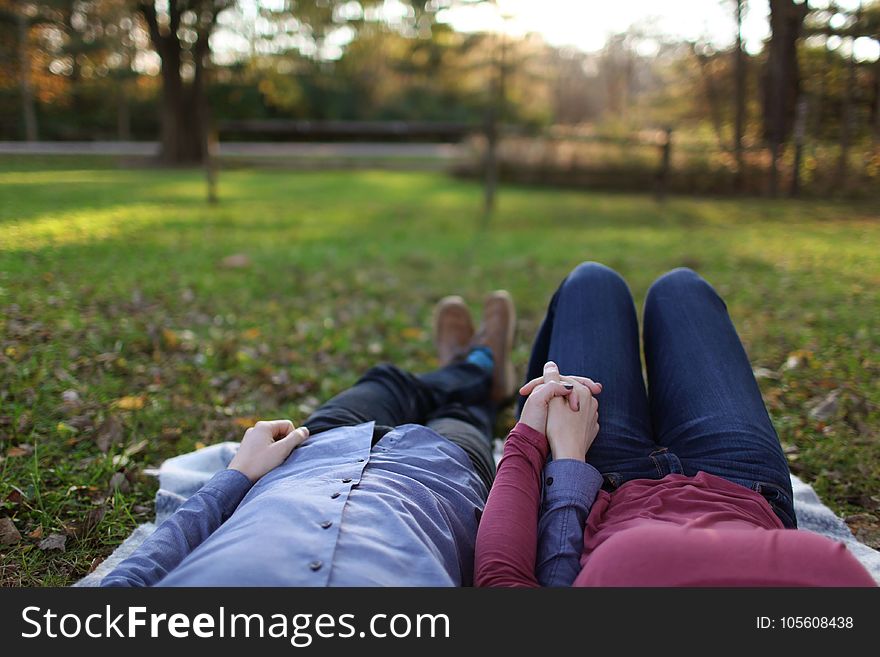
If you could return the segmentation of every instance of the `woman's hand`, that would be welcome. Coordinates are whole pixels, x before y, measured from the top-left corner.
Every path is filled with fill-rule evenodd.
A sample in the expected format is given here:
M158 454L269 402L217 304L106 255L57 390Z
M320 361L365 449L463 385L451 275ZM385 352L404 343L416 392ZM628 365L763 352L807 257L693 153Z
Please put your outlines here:
M529 426L542 434L546 435L549 405L554 398L560 397L560 404L572 403L576 405L578 401L576 396L572 395L574 384L564 384L560 382L541 383L534 387L523 408L519 421ZM565 397L569 398L570 402L566 402Z
M241 472L253 483L286 460L294 448L306 440L310 436L307 427L296 428L290 420L276 420L272 421L260 421L246 431L237 453L227 468Z
M593 395L597 395L601 393L602 389L602 384L585 377L569 375L560 375L557 365L552 361L548 361L544 367L544 374L530 381L521 387L519 394L523 396L530 395L538 385L552 381L560 381L564 383L578 383L588 388Z
M599 431L598 416L598 403L586 386L576 383L567 403L563 403L553 400L549 405L546 434L554 460L569 459L584 461L587 453ZM578 399L577 411L572 408L571 399Z

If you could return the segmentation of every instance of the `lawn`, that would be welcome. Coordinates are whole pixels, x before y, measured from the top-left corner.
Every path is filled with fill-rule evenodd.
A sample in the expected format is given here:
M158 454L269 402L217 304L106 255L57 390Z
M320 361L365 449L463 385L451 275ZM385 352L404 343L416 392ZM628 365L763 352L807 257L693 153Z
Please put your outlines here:
M487 231L480 230L480 186L431 173L231 171L220 174L220 204L205 204L203 175L197 171L118 170L103 160L10 158L0 164L0 519L0 535L15 543L0 546L0 582L7 585L69 585L117 546L136 524L151 518L155 484L143 469L198 446L239 438L255 417L288 417L298 420L377 361L388 360L420 372L435 365L430 336L430 308L443 294L461 293L478 311L484 292L503 286L513 292L521 314L515 359L521 371L546 302L566 272L583 260L601 260L626 276L640 305L650 281L666 270L686 264L703 274L724 296L751 358L791 465L872 544L880 544L880 214L871 206L810 202L673 198L660 205L649 197L505 187ZM831 394L838 400L813 418L809 411ZM499 436L513 420L508 414L499 421Z

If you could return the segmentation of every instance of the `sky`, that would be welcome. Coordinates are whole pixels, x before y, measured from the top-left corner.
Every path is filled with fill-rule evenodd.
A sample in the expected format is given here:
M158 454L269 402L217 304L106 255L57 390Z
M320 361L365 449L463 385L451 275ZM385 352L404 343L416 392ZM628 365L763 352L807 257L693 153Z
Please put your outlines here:
M494 3L470 0L453 0L452 8L441 10L436 18L462 31L503 31L516 37L535 31L552 45L573 47L587 52L601 50L609 35L622 32L633 26L643 27L652 34L675 40L700 40L724 49L733 44L735 27L734 0L498 0ZM232 60L251 51L254 41L244 25L260 31L259 6L282 9L284 0L239 0L236 11L239 18L232 18L229 24L222 17L220 29L212 38L212 49L217 61ZM769 0L747 0L743 29L746 50L753 54L759 52L769 35ZM400 0L383 0L383 4L366 11L368 19L396 22L413 10ZM343 26L329 39L320 56L335 60L343 54L345 46L356 34L349 26ZM876 61L880 55L880 47L875 40L864 38L855 43L855 53L858 60ZM359 18L365 14L358 0L351 0L340 7L340 18ZM637 47L642 55L649 56L656 52L657 42L645 38ZM839 7L854 9L860 0L837 0ZM827 6L831 0L810 0L811 7ZM309 43L292 42L291 46L308 50ZM832 47L842 46L848 53L849 44L832 42Z
M655 33L674 38L707 41L719 47L726 47L734 43L734 0L568 0L496 0L504 19L499 17L499 12L487 3L468 6L460 3L458 7L442 11L437 18L464 32L498 28L514 36L535 31L555 46L569 46L586 51L594 51L602 48L609 34L625 31L629 26L648 25ZM760 51L764 41L769 35L768 0L748 0L743 29L746 49L753 54ZM856 46L856 56L860 59L876 60L880 52L875 42L863 38ZM839 0L838 4L845 8L856 8L859 0ZM811 0L811 7L827 6L827 0ZM396 0L386 0L386 5L395 5Z

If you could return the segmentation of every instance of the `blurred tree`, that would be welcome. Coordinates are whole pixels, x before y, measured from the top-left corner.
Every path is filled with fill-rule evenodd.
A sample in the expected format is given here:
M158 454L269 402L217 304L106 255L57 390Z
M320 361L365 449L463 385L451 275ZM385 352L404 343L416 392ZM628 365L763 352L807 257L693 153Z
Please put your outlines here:
M3 29L4 56L3 77L7 81L17 80L21 123L22 128L21 135L26 141L36 141L38 137L38 123L32 72L34 65L32 54L32 30L41 20L39 8L36 4L22 0L1 0L0 5L0 25ZM14 50L10 47L14 43Z
M208 109L205 79L209 53L209 40L216 25L219 14L233 4L234 0L176 0L160 5L154 0L138 0L138 8L146 22L153 47L161 59L162 96L161 101L161 158L168 164L199 163L206 155Z
M782 149L791 132L800 85L797 51L797 47L808 8L806 3L793 0L770 0L770 22L771 34L767 47L766 65L763 84L764 88L764 137L771 149L770 193L775 196L778 191L778 167Z
M746 78L747 74L745 53L743 47L743 37L742 30L745 8L745 0L735 0L735 12L736 28L734 54L735 58L735 92L734 97L735 103L734 147L736 162L736 170L735 187L738 192L742 192L744 188L744 177L745 173L744 150L743 142L747 118L746 109Z

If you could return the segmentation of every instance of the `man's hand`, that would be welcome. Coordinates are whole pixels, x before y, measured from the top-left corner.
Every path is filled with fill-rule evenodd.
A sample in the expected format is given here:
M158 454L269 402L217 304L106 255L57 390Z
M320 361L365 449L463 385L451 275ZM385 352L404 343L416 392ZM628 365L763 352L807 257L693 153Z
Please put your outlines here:
M555 400L550 400L546 434L554 460L571 459L583 461L599 430L598 417L598 403L586 386L576 383L567 403ZM578 409L573 411L571 402L574 397L578 400Z
M572 394L574 386L570 384L565 384L558 382L548 382L534 387L523 408L519 421L529 426L542 434L546 435L549 406L552 400L557 397L561 398L568 397L574 405L578 399ZM560 399L560 404L564 405L568 403L564 399Z
M286 460L294 448L306 440L310 436L307 427L296 428L290 420L275 420L273 421L260 421L246 431L238 451L228 467L244 474L253 483Z
M520 395L525 396L530 395L533 390L540 384L555 381L565 383L579 383L587 387L593 395L597 395L601 393L602 389L602 384L586 377L567 375L561 375L557 366L554 361L549 361L545 364L543 375L532 380L523 385L519 391Z

